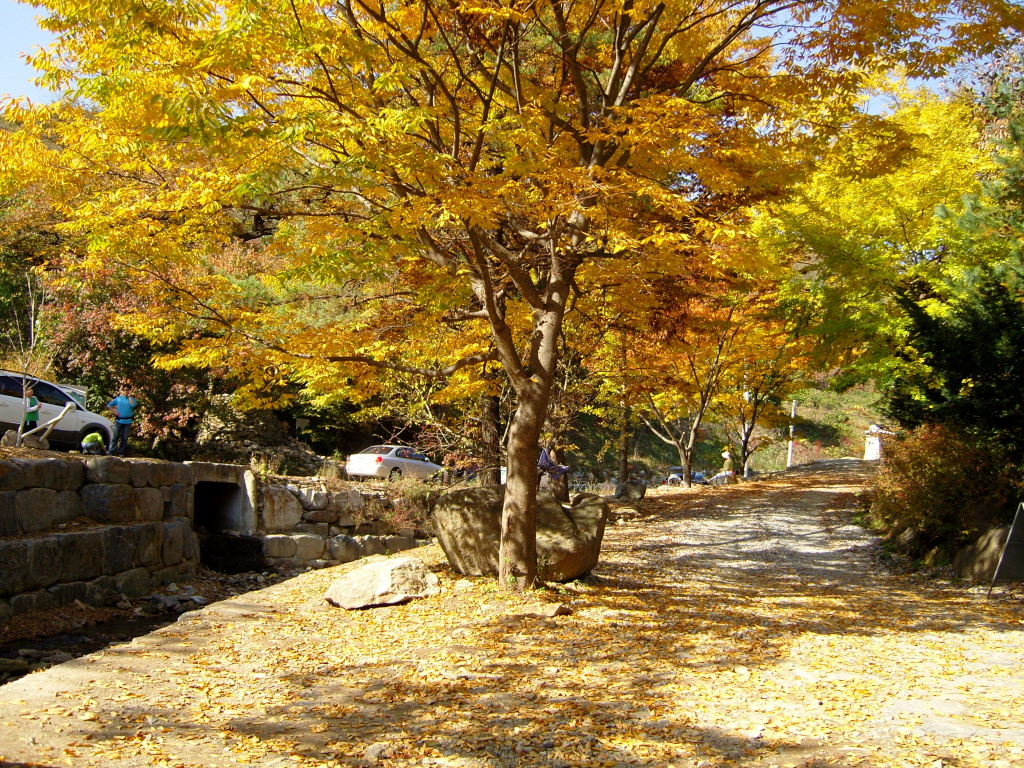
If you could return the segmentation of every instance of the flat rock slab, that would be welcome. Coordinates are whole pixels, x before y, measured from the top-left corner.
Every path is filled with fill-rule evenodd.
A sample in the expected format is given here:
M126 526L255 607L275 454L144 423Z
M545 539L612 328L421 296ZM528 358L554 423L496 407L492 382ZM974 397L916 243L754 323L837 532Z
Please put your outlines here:
M438 577L427 569L421 560L413 557L392 557L365 564L350 571L333 583L325 594L325 600L334 606L350 609L399 604L413 599L437 595L440 591Z

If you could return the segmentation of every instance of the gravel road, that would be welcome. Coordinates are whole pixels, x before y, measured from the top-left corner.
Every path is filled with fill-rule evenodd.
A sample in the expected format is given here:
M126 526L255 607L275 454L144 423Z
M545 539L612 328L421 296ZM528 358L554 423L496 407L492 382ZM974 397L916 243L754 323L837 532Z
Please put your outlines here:
M727 672L722 679L723 690L696 703L704 727L726 734L745 733L777 746L768 755L744 756L736 764L792 766L830 765L1024 766L1024 600L1019 589L997 589L992 600L986 599L987 585L954 584L891 571L885 564L880 539L851 521L861 504L859 496L874 469L866 462L839 459L800 467L773 480L702 495L683 507L643 524L645 542L630 537L621 557L634 560L645 552L644 569L671 569L680 594L707 596L699 614L704 621L715 615L737 629L724 635L761 646L754 651L719 646L717 660L724 669L733 660L743 683L734 696L723 691L733 685Z

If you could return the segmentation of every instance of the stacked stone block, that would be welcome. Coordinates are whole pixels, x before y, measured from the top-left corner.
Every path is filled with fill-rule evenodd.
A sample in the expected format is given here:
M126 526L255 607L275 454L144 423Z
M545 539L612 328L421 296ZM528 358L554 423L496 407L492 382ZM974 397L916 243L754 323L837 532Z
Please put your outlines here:
M368 501L361 492L354 489L331 491L319 485L266 485L261 489L260 512L265 557L270 565L277 567L323 567L352 561L369 555L396 553L419 545L410 530L403 535L388 535L389 527L380 520L357 524L357 519Z
M49 609L78 600L98 605L115 595L142 597L158 586L193 575L200 558L199 541L193 529L196 481L244 484L248 506L238 511L237 532L261 536L267 564L279 567L324 567L372 555L394 553L420 545L411 529L395 536L382 520L363 521L367 501L373 499L386 508L386 499L354 490L328 490L318 483L261 486L243 467L203 464L183 464L111 457L10 459L0 462L0 622L26 611ZM83 517L96 523L91 526L67 525Z
M76 601L101 605L110 595L143 596L155 587L193 574L199 559L198 541L192 530L193 486L188 465L95 456L85 461L69 458L22 458L0 461L0 621L27 611L48 609ZM67 527L68 522L85 517L99 525L79 529Z

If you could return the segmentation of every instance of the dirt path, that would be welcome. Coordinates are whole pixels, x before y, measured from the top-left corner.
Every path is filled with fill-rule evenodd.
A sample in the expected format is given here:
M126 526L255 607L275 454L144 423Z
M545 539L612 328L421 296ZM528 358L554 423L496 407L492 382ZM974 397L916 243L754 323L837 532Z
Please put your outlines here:
M1005 766L1024 765L1024 608L1017 599L985 601L984 594L889 573L877 562L875 539L847 522L867 470L859 461L818 464L770 482L650 497L609 529L602 563L588 582L521 599L500 592L487 580L458 578L448 571L436 546L416 551L442 576L442 596L391 608L348 613L325 607L319 598L340 569L314 572L273 587L216 604L145 638L28 677L0 689L0 752L11 762L82 766L322 766L326 765L541 766ZM538 602L569 604L574 614L551 619L538 616Z

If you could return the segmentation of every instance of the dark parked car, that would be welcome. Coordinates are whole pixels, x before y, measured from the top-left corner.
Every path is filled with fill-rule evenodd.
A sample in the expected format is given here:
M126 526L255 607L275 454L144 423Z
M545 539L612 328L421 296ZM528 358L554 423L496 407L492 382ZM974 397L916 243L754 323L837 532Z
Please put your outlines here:
M676 467L669 467L668 472L668 476L666 480L666 484L671 485L678 485L683 483L683 467ZM691 484L708 484L708 480L703 472L699 471L691 471Z

